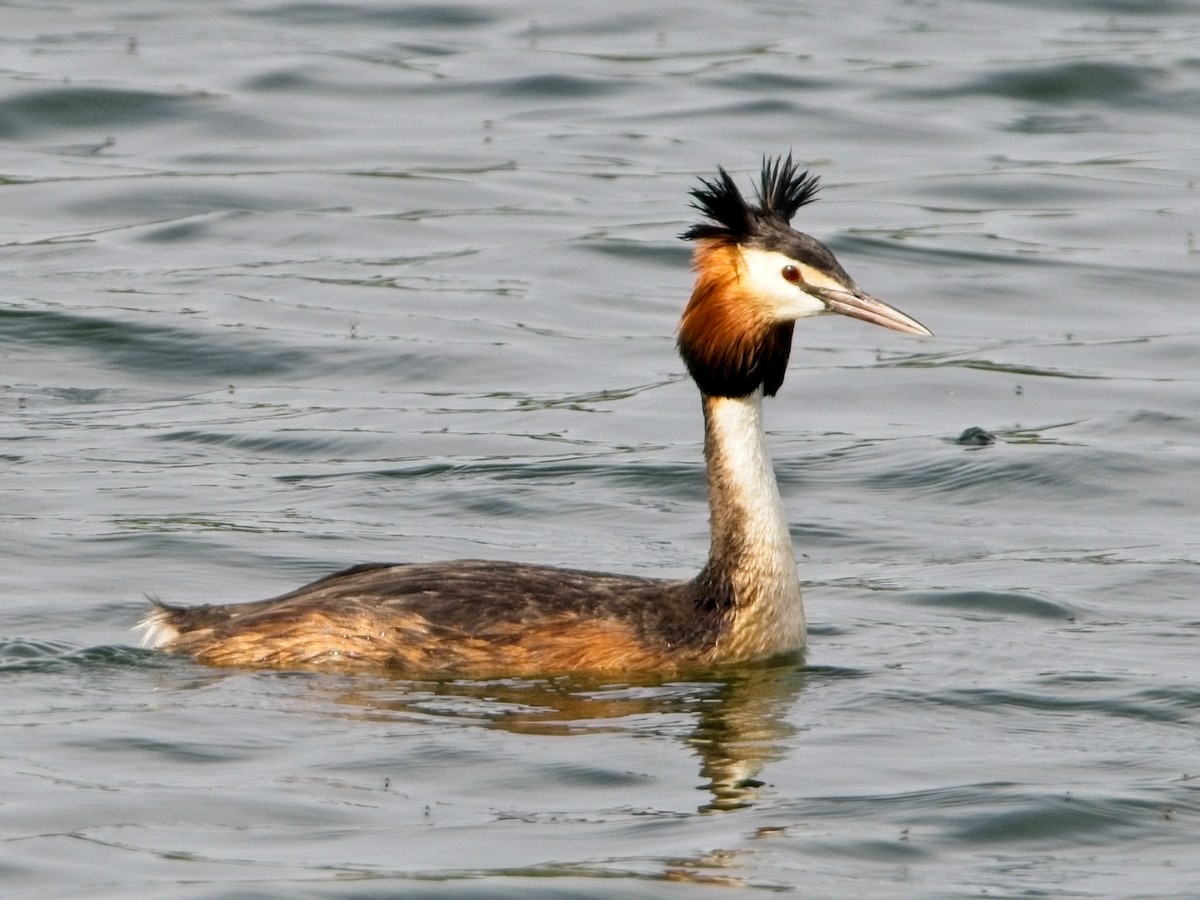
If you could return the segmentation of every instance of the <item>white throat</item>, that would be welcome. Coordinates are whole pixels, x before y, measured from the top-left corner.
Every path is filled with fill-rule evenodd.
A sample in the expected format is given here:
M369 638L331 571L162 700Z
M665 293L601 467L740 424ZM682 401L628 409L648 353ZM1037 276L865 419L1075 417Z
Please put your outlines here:
M791 537L766 444L762 421L762 388L740 398L704 396L706 443L712 533L711 568L728 574L737 604L729 630L719 641L716 654L723 660L747 659L802 649L805 641L805 618Z

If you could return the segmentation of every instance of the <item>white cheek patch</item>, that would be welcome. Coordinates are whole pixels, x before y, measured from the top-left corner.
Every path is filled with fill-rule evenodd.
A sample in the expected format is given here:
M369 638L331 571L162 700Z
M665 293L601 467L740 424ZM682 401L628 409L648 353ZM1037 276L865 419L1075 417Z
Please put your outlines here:
M823 301L805 292L805 286L846 291L846 286L824 274L779 252L744 247L741 252L745 266L744 277L751 293L779 320L789 320L826 313L828 309ZM798 283L789 282L781 275L786 266L793 266L799 270L802 280Z

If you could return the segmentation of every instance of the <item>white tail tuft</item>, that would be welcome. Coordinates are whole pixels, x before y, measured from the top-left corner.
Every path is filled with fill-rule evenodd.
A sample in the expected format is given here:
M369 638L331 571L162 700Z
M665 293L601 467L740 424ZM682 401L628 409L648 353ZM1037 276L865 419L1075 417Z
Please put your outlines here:
M179 637L179 629L169 621L171 613L169 609L156 605L143 619L136 624L132 630L143 631L139 646L155 649L164 649Z

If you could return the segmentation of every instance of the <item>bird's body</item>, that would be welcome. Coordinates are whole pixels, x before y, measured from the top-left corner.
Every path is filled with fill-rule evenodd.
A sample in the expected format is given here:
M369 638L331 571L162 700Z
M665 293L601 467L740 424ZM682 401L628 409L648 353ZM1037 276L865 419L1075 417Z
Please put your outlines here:
M524 676L570 672L664 672L757 660L804 649L805 620L793 546L763 435L762 400L782 385L796 319L833 311L913 334L930 334L922 325L859 290L825 246L787 224L799 207L813 198L817 180L797 172L790 159L764 163L757 206L747 204L726 172L692 193L708 220L683 235L696 241L696 284L680 325L679 350L702 395L711 528L709 561L694 579L669 580L482 560L355 566L268 601L184 608L158 603L142 623L144 643L216 665L265 667L386 668L415 674Z

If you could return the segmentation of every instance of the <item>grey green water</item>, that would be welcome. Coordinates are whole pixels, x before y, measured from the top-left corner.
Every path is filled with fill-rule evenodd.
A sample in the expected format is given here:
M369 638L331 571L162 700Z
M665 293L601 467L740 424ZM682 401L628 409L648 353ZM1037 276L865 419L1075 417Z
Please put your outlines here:
M422 4L75 2L0 6L0 897L724 897L779 891L810 897L1194 897L1200 883L1199 320L1200 20L1193 2L864 2L848 8L785 2ZM812 632L806 664L740 671L696 683L454 682L218 671L136 648L130 630L151 595L188 602L265 598L351 562L486 556L649 574L687 574L702 562L707 538L698 402L673 349L673 328L689 288L686 191L720 162L746 180L763 155L791 150L824 178L823 198L796 223L829 243L861 285L927 323L938 336L920 341L844 320L802 322L787 384L767 410L771 444L800 559ZM991 445L958 439L973 427L995 435Z

